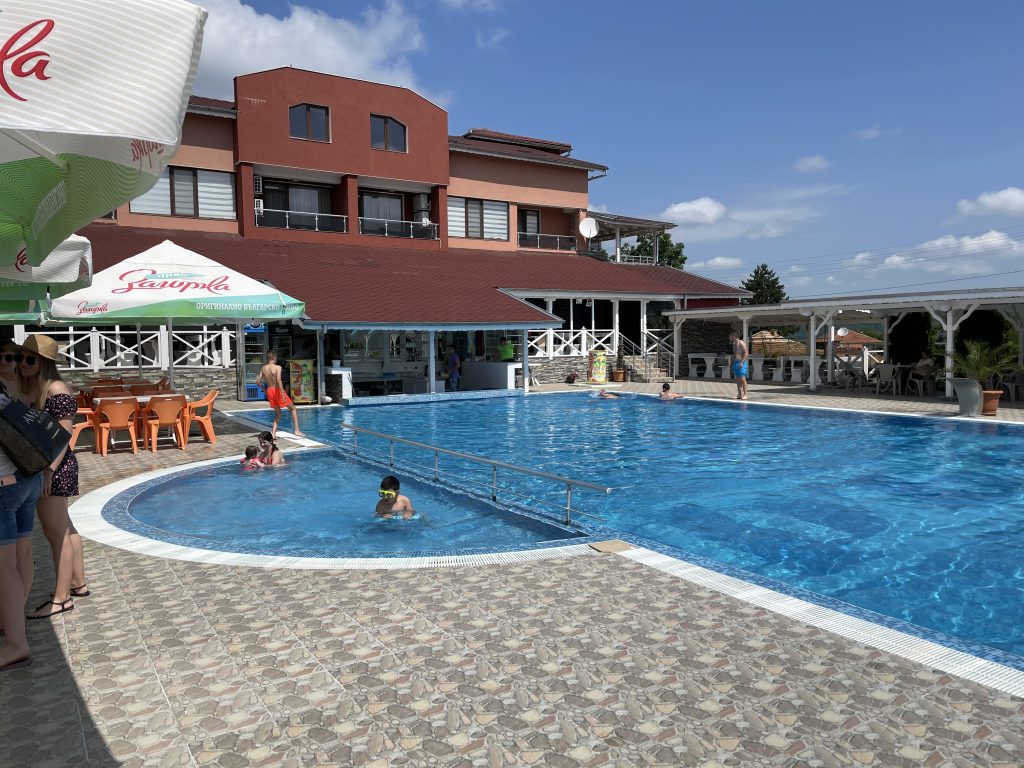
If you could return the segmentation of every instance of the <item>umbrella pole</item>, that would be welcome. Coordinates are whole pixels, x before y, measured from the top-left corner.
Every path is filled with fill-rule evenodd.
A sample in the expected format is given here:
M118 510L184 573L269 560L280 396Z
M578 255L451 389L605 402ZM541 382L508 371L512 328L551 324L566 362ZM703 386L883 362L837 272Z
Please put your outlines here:
M142 380L142 348L141 327L141 323L136 323L137 337L137 348L138 378L141 383Z
M173 318L167 318L168 346L168 389L174 390L174 362L173 339Z

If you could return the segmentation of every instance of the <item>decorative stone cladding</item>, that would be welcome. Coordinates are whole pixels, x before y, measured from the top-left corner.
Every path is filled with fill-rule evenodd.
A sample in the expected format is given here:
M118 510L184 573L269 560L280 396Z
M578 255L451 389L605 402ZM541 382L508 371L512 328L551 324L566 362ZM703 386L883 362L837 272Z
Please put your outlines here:
M688 365L688 355L694 353L708 353L713 352L727 354L731 351L728 336L732 326L726 323L716 323L704 321L688 320L681 325L681 337L679 355L679 366L678 370L681 376L686 376Z
M174 386L176 391L185 394L191 399L198 399L206 395L210 389L219 389L218 401L229 400L238 401L236 368L211 368L174 368ZM119 377L132 378L136 377L136 369L124 368L101 369L97 372L87 371L61 371L61 377L73 388L97 379ZM159 370L152 368L143 368L142 379L154 381L167 374L167 370Z
M587 358L580 356L546 359L530 357L529 368L531 377L536 379L540 384L548 384L563 383L567 375L571 372L576 372L578 381L584 381L587 373ZM611 370L614 365L614 359L609 366L609 380Z

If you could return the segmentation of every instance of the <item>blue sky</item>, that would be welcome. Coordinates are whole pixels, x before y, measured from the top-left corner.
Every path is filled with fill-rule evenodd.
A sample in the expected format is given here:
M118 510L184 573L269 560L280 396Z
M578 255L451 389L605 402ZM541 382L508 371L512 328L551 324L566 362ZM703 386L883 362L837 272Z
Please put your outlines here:
M1024 112L1020 33L1024 26L1024 3L1009 0L977 2L617 2L610 0L388 0L294 4L208 0L210 14L196 94L231 98L231 75L288 65L408 86L447 108L452 134L477 126L572 143L574 156L610 166L610 175L591 184L591 206L611 212L674 221L673 238L686 242L687 269L736 285L757 263L769 263L794 297L892 289L921 290L1024 284Z

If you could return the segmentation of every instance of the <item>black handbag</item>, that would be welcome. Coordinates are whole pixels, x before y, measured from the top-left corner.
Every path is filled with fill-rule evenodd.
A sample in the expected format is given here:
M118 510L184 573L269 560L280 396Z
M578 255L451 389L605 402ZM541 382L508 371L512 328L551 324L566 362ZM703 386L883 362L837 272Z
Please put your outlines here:
M23 474L32 475L51 465L69 443L71 434L48 414L28 407L18 400L10 398L2 384L0 384L0 392L11 402L0 409L0 448Z

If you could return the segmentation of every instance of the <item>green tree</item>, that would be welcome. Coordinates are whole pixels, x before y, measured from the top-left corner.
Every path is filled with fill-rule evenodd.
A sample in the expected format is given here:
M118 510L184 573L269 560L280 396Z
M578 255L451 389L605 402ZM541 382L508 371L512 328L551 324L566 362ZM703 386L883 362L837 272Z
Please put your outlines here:
M747 304L776 304L788 298L780 278L765 264L759 264L742 284L743 288L752 292L753 296L743 301Z
M658 237L658 261L659 265L683 269L686 259L683 242L673 242L671 235L663 231ZM644 234L637 236L635 245L623 244L622 249L623 255L642 257L649 259L653 259L654 234Z

